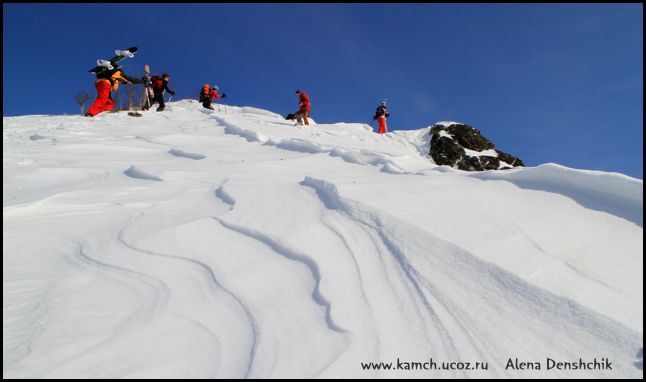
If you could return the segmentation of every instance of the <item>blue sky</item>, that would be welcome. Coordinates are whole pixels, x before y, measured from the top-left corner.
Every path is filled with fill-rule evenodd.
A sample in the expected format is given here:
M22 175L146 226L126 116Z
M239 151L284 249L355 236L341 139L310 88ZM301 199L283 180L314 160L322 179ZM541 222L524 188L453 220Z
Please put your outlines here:
M99 58L111 59L114 50L138 45L140 53L123 63L127 74L142 75L144 64L150 64L152 72L171 74L170 88L177 91L177 98L195 98L202 83L218 84L233 105L260 107L285 115L297 108L294 92L298 88L310 93L313 118L319 122L369 122L381 99L388 98L391 115L389 129L417 129L445 119L473 125L501 149L524 160L527 165L555 162L570 167L619 172L643 179L643 4L448 5L444 4L111 4L3 4L3 115L79 113L72 94L84 90L95 96L94 77L87 72Z

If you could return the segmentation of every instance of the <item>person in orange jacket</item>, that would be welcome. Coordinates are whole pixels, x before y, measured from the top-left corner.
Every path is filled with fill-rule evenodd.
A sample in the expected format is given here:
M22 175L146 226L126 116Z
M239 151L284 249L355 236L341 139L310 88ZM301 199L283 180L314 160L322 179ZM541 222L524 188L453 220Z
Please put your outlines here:
M211 88L209 84L205 84L201 90L200 97L199 101L202 102L203 107L208 109L215 110L211 104L214 99L222 99L227 97L225 92L221 95L218 94L219 86L214 86Z
M308 95L304 92L298 90L294 93L299 97L299 111L294 114L297 120L298 124L302 125L304 120L304 125L309 125L308 118L310 111L311 106L310 101Z
M386 120L389 116L389 113L386 106L386 101L384 100L378 108L377 107L376 113L372 120L378 120L379 127L378 134L383 134L387 132Z
M143 83L143 80L136 79L126 75L120 67L117 67L113 69L104 71L96 75L95 87L97 91L97 98L87 111L84 116L93 117L102 112L109 111L113 109L115 105L111 95L111 90L117 90L119 83Z

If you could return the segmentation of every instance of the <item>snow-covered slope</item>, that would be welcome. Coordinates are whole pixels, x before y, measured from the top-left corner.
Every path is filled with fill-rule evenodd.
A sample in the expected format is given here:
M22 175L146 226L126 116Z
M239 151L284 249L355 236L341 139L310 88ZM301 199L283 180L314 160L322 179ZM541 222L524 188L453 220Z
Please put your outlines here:
M364 124L323 124L297 127L273 113L249 107L230 107L212 113L193 101L172 102L165 113L146 112L142 119L110 112L91 119L78 116L3 117L3 373L5 377L642 377L643 359L643 182L620 174L576 170L553 164L504 171L468 173L433 164L428 155L428 129L393 132L381 137ZM613 370L545 370L547 357L559 361L609 359ZM470 362L468 370L395 370L398 362L428 362L431 357L440 369L445 362ZM506 367L509 361L539 362L542 370L516 370ZM392 363L392 370L366 370L370 363ZM476 362L487 364L487 370L474 370Z

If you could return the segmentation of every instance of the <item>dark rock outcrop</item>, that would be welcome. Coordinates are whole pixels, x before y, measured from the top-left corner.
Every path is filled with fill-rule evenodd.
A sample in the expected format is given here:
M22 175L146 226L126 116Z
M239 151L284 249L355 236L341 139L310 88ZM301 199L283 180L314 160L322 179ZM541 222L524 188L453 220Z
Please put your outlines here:
M430 154L437 165L446 165L466 171L477 171L506 169L524 165L521 159L495 149L495 145L481 134L480 131L468 125L456 123L439 123L431 127Z

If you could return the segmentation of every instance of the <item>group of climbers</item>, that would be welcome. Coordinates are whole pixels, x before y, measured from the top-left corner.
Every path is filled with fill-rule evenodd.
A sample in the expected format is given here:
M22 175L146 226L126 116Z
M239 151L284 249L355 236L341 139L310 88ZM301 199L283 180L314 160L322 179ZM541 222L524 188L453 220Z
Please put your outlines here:
M97 91L97 97L84 116L93 117L101 112L110 111L116 106L111 96L111 91L117 91L120 83L131 84L146 84L146 102L141 110L148 110L153 104L158 103L159 107L155 110L160 111L165 110L164 93L167 92L175 96L175 92L168 87L169 75L165 73L161 76L155 75L151 77L135 78L126 74L121 67L116 67L96 74L95 87Z
M136 79L125 74L121 67L114 67L113 69L104 71L96 74L95 87L97 91L97 98L84 115L87 116L92 117L102 112L112 110L115 105L111 95L112 90L117 90L120 83L144 83L143 79Z
M149 110L153 104L158 103L157 111L163 111L165 107L164 96L165 91L175 96L175 92L168 87L170 76L165 73L161 76L148 74L149 69L146 64L146 76L141 78L135 78L127 75L117 63L126 57L132 57L138 49L133 47L128 50L115 52L118 56L109 61L103 60L96 61L99 66L89 71L96 74L95 87L97 91L97 97L84 116L93 117L99 113L111 110L116 106L111 96L111 91L116 91L120 83L131 84L145 84L145 103L141 108L145 111ZM311 104L308 94L297 89L295 93L298 98L298 111L290 115L287 119L296 119L298 125L309 125L309 117L311 109ZM214 110L212 103L215 99L223 99L227 97L226 93L218 94L220 88L216 85L204 84L200 92L199 100L204 108ZM386 120L390 115L387 109L386 99L378 106L374 118L379 124L378 134L387 133Z

